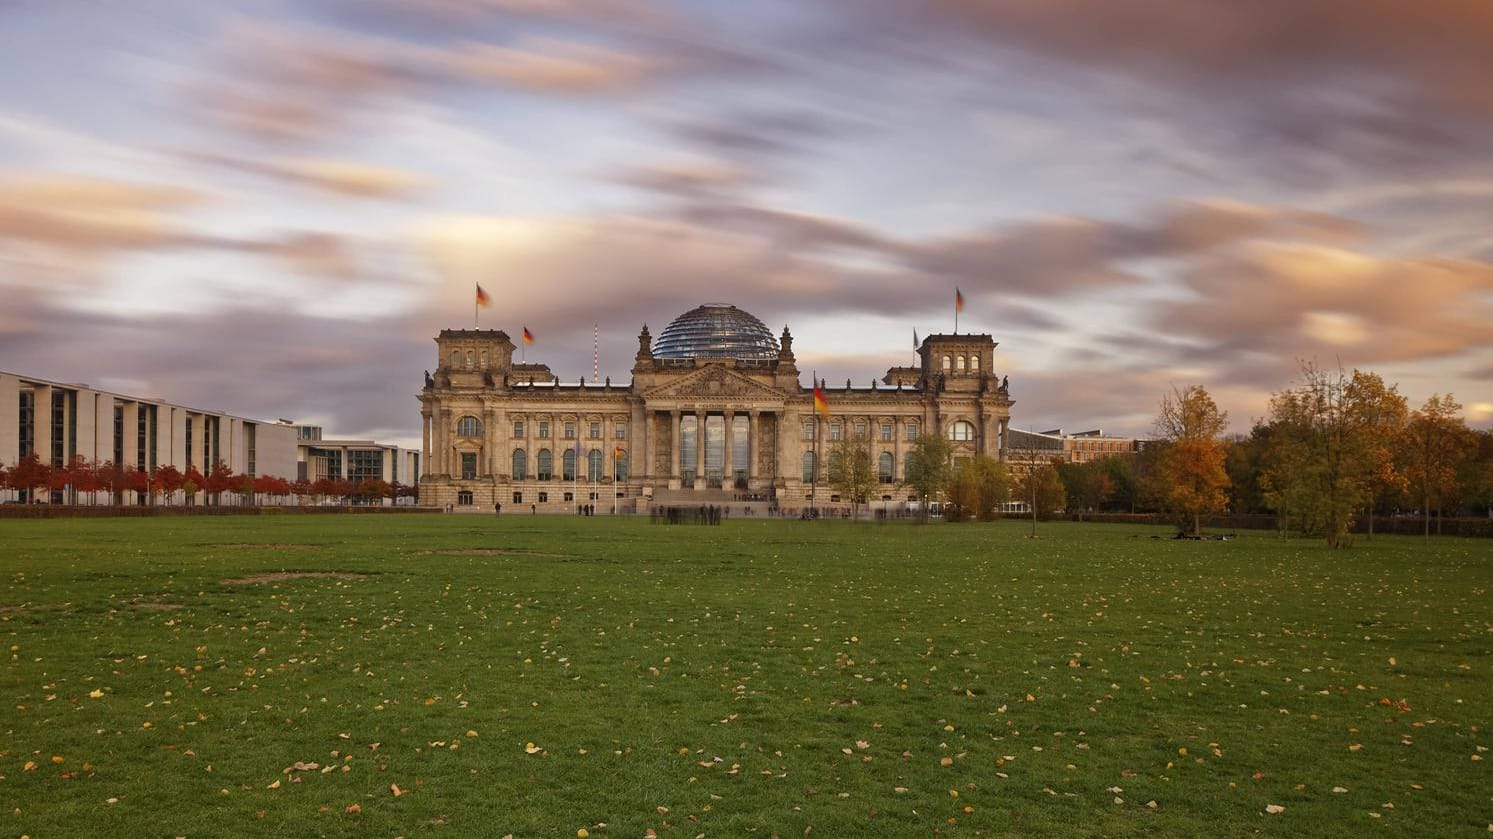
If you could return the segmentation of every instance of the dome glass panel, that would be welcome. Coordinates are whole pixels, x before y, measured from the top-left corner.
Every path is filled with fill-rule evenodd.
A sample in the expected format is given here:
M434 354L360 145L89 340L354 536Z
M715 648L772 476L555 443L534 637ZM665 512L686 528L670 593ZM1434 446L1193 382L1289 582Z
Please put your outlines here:
M732 305L713 303L700 306L679 316L662 331L653 348L654 356L660 358L702 358L775 359L780 351L778 341L758 318Z

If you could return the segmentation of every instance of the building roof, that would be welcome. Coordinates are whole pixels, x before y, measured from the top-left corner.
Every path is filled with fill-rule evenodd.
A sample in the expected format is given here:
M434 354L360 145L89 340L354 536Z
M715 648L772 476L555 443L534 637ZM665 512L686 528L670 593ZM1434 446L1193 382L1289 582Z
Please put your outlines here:
M771 332L758 318L732 305L720 303L710 303L695 308L675 318L660 334L653 347L653 355L657 358L723 358L769 360L777 358L780 350L778 342Z

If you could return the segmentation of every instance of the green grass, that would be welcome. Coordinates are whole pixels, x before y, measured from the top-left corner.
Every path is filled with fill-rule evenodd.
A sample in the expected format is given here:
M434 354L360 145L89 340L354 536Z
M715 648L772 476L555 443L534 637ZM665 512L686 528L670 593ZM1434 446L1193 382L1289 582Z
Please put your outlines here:
M1493 741L1493 542L1379 537L1345 552L1260 534L1221 544L1153 540L1146 528L1049 524L1031 541L1023 523L924 526L737 520L713 529L570 517L302 516L287 518L0 521L0 836L563 836L763 836L1127 836L1484 836L1493 820ZM349 573L245 583L226 581L276 571ZM334 769L285 773L298 760Z

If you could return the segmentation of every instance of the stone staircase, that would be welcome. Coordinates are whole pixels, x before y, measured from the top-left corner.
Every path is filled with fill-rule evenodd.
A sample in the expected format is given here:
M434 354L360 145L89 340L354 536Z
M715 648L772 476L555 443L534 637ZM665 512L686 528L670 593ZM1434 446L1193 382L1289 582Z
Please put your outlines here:
M770 503L764 494L761 501L737 501L738 491L723 489L699 490L673 490L663 489L655 491L652 501L653 506L668 507L673 506L687 508L696 508L702 505L712 505L729 509L729 517L765 518L769 515ZM647 504L639 503L639 513L647 513Z

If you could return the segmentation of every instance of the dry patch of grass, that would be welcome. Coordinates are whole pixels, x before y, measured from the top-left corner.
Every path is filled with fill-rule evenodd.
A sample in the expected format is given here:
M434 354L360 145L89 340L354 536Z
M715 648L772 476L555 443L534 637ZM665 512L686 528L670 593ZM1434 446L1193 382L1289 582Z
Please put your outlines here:
M568 555L524 550L492 549L463 549L459 550L425 550L414 552L415 556L520 556L543 557L564 557Z
M251 585L309 578L325 578L343 580L359 580L364 579L369 575L349 572L281 571L257 574L234 578L222 579L220 583L226 585Z
M214 545L212 547L231 549L264 549L282 551L305 551L322 549L323 545L279 543L226 543Z

